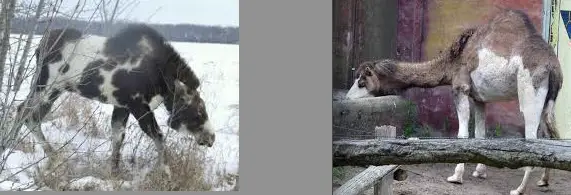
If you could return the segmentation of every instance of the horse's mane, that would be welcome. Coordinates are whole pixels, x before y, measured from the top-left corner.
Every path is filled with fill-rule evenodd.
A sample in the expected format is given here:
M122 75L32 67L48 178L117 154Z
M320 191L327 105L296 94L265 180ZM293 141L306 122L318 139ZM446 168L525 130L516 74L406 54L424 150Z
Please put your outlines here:
M111 37L109 38L108 43L112 50L111 53L124 53L126 48L136 48L138 41L144 36L153 48L158 51L153 54L157 60L158 64L162 64L166 66L159 66L157 67L168 80L172 80L174 79L179 80L185 84L190 90L195 90L200 86L200 81L195 74L180 55L166 39L155 29L145 24L134 23L128 25Z

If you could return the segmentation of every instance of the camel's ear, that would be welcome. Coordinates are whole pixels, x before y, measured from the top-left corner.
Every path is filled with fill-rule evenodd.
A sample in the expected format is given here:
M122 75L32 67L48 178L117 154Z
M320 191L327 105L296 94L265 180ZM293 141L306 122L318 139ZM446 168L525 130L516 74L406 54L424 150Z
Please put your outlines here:
M371 71L370 67L366 67L365 70L365 76L372 76L372 69Z

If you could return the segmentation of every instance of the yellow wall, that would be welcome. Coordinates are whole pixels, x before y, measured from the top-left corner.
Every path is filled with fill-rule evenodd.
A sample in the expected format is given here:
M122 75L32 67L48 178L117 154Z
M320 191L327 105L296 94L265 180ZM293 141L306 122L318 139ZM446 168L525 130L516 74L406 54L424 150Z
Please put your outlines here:
M427 25L426 34L423 51L424 53L423 58L429 59L435 56L440 52L448 47L453 40L465 29L474 25L482 21L485 15L489 13L485 12L491 9L492 5L490 0L465 0L461 1L455 0L431 0L427 2L427 15L428 21L424 24Z
M563 73L563 84L562 88L559 93L556 104L556 118L557 126L561 134L562 138L571 138L571 104L570 106L571 98L571 41L567 35L566 29L560 14L559 10L556 11L557 16L555 17L559 22L558 29L558 37L557 46L558 57L560 61L562 67ZM560 3L561 4L560 8L564 10L571 10L571 0L561 0Z

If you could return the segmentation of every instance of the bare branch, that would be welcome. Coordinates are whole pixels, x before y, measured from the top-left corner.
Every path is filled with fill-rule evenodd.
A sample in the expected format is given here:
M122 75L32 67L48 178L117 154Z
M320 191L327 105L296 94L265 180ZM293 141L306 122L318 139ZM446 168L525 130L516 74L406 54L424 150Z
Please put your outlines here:
M11 21L14 16L14 11L16 3L16 1L14 0L3 0L2 3L1 13L2 27L3 27L2 32L2 37L0 43L0 89L3 84L4 72L6 57L7 59L7 55L9 48L9 40L11 25Z
M18 69L15 80L15 85L13 89L13 91L18 91L23 81L23 73L31 46L33 36L36 31L38 26L38 22L39 18L41 15L42 10L45 5L45 0L40 0L37 7L36 12L33 19L33 27L30 31L29 29L26 42L18 67Z

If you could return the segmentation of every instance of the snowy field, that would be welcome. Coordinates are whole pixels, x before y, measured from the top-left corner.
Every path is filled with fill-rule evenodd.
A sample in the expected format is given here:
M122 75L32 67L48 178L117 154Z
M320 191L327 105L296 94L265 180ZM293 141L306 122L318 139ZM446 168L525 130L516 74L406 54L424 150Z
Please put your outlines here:
M210 119L217 130L215 145L211 148L198 147L192 138L186 137L167 127L166 122L168 117L163 105L154 111L158 122L167 138L167 145L174 143L170 149L188 150L190 148L202 161L204 179L214 191L225 191L233 189L238 175L239 147L239 45L174 42L173 45L202 81L201 96L205 100ZM110 120L113 106L102 104L65 93L55 103L51 113L42 125L42 130L54 148L66 144L62 153L68 160L72 169L66 177L70 182L70 188L87 183L99 183L95 190L114 190L111 183L97 174L90 174L95 170L102 172L109 167L107 159L111 156L110 131ZM41 147L23 126L20 136L30 135L23 140L29 147L18 147L5 151L2 155L4 160L7 156L5 168L0 175L0 190L44 190L36 183L37 171L47 164ZM154 145L140 129L134 117L130 116L127 126L126 136L122 150L122 165L132 176L130 180L123 181L119 188L125 190L141 190L137 186L151 169L156 157ZM17 94L9 94L9 99L15 95L15 106L28 95L30 76ZM7 79L15 53L11 51L5 70L4 85L7 85ZM12 48L17 48L17 35L12 35ZM38 43L41 37L37 36L34 40L34 46ZM5 97L6 87L3 87L1 98ZM76 115L70 114L68 110L77 111ZM35 60L30 57L31 63L35 65ZM26 74L31 74L31 69Z

